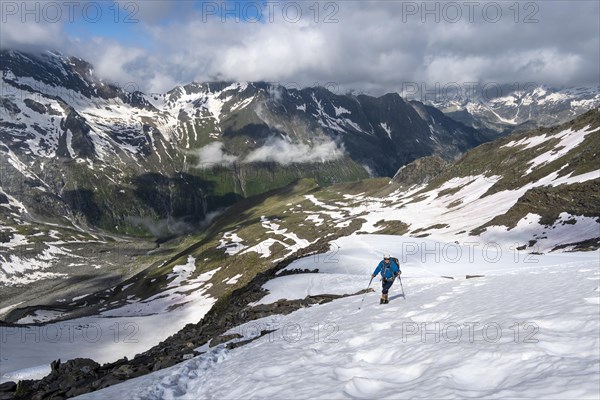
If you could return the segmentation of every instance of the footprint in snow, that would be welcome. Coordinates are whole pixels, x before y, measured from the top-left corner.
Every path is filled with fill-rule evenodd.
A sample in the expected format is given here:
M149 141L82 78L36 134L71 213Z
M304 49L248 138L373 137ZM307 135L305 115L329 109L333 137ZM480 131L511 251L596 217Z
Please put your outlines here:
M359 336L356 336L348 340L347 343L348 345L353 347L356 346L360 346L371 341L371 338L370 338L363 335Z
M367 363L374 364L390 363L395 360L393 360L395 352L388 347L384 346L371 349L359 350L354 354L353 361L358 362L363 361Z
M379 380L360 377L352 377L344 386L344 391L349 397L356 398L372 398L380 393L386 386L385 382Z
M288 370L288 368L280 366L272 366L270 367L262 368L258 371L255 372L254 377L257 378L271 378L278 377L285 374Z
M379 331L386 330L391 328L393 324L393 321L385 321L387 322L377 323L371 323L370 326L370 331Z
M336 367L333 371L335 378L340 381L348 381L356 377L364 377L368 376L368 371L360 367Z
M413 316L412 315L411 320L415 322L437 322L442 321L450 317L450 313L442 312L444 313L426 313L418 315Z

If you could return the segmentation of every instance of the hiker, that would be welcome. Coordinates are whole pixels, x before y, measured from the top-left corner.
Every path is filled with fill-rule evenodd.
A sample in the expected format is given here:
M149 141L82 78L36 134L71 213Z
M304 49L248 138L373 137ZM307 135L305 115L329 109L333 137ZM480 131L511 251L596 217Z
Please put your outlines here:
M378 265L372 275L372 279L380 272L382 279L382 296L380 300L380 304L389 304L388 296L388 292L397 276L401 274L397 259L391 259L390 255L386 254L383 259Z

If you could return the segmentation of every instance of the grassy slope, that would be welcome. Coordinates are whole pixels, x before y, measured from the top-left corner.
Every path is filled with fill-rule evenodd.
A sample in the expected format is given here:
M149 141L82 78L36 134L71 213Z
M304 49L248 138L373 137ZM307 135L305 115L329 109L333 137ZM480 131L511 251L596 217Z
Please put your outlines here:
M320 238L332 238L358 231L364 221L359 214L349 218L346 225L339 226L318 206L304 196L311 195L330 205L347 202L344 196L361 194L377 199L385 199L386 195L401 187L401 183L391 183L388 178L364 180L321 187L315 179L302 179L284 187L239 201L214 220L206 231L178 238L162 245L158 250L137 257L131 261L132 270L137 272L117 287L134 284L123 291L116 290L123 299L132 294L139 298L146 298L164 289L167 284L167 277L175 265L185 264L189 255L196 259L196 276L205 272L220 268L211 280L210 294L217 297L227 296L231 291L244 285L259 273L271 267L275 261L291 254L282 245L273 244L270 257L261 257L257 252L239 253L233 256L226 255L223 248L217 249L225 232L233 232L243 239L243 246L254 246L268 238L276 239L292 247L295 241L270 231L260 222L263 216L310 243ZM557 128L545 128L500 139L471 150L461 159L447 168L413 197L417 198L428 190L435 189L451 178L479 174L504 176L490 190L490 192L518 187L548 174L551 167L553 172L568 164L561 172L571 170L574 174L585 173L598 167L594 162L598 147L598 134L588 136L582 146L553 162L543 166L524 176L529 160L547 151L555 141L551 139L534 148L525 150L502 146L511 141L535 135L556 133L568 127L579 129L587 125L600 126L600 112L596 110L586 114L575 121ZM577 215L598 215L600 200L597 195L598 181L590 181L586 183L554 188L536 188L527 193L510 211L485 224L500 224L511 227L529 211L542 215L542 223L551 223L562 210ZM375 225L385 234L406 234L409 226L399 221L381 221ZM316 211L324 221L318 225L305 219ZM243 275L236 284L228 285L224 281L239 274ZM514 174L506 174L506 170L518 172ZM427 229L436 229L435 225Z
M454 178L461 177L483 175L490 177L495 175L502 177L483 196L506 190L512 190L537 181L558 170L558 176L577 175L593 171L598 168L597 158L600 153L600 132L589 134L579 146L555 160L534 168L530 174L526 173L532 159L554 148L560 140L551 137L565 129L580 130L589 126L589 131L600 127L600 110L592 110L572 121L555 127L537 129L524 133L517 133L477 147L468 152L459 160L441 173L424 188L421 193L440 187L444 183ZM600 179L572 185L560 185L556 187L536 187L531 189L506 213L497 217L474 230L470 233L477 235L484 231L487 226L496 225L504 225L510 228L516 226L517 222L529 212L541 215L543 224L550 225L557 219L559 214L564 211L574 215L599 216L600 199L596 196ZM526 149L522 146L504 147L507 143L539 135L547 135L549 139L532 148ZM451 193L459 188L450 188L446 192Z
M312 180L302 180L285 188L244 200L236 204L214 222L211 228L199 242L192 246L195 250L182 253L180 259L172 261L179 263L190 253L200 260L208 257L207 270L213 268L225 258L227 262L248 265L263 264L253 256L223 257L223 250L214 250L223 232L234 231L244 239L244 244L252 245L265 238L265 230L260 223L261 216L280 220L283 227L290 227L300 237L312 241L321 236L337 234L340 229L327 223L327 217L320 213L325 222L316 229L305 221L310 212L320 209L303 196L310 194L317 195L318 199L329 204L344 202L344 194L364 194L371 197L384 199L386 195L399 188L398 184L391 184L388 178L380 178L320 187ZM525 150L513 147L501 147L509 142L543 134L552 135L569 128L576 130L589 126L593 129L600 126L600 110L593 110L574 120L558 127L537 129L526 133L515 134L480 146L468 152L459 160L447 168L427 185L420 194L438 187L445 182L456 177L484 174L488 176L499 175L503 177L486 194L524 186L566 166L560 171L559 177L571 172L575 175L598 169L595 158L600 150L600 133L590 134L579 147L556 160L540 167L525 175L530 160L552 148L556 143L557 139L550 139L533 148ZM592 180L585 183L548 188L540 187L530 190L508 213L508 218L499 217L495 222L509 226L522 217L524 212L534 212L542 215L542 223L552 223L560 212L566 211L576 215L599 215L598 180ZM380 221L381 233L401 234L406 232L406 225L396 221ZM301 209L303 213L289 212L293 207Z

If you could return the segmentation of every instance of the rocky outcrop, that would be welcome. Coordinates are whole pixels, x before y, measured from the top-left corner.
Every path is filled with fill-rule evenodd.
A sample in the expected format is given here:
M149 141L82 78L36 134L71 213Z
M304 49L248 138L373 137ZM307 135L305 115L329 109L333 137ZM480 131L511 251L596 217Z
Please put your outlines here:
M6 400L14 398L17 387L17 383L10 381L12 382L6 382L2 384L0 384L0 400Z
M440 157L435 155L418 159L407 165L400 168L393 178L393 181L400 184L405 187L409 187L415 185L426 184L443 171L449 164L449 163Z

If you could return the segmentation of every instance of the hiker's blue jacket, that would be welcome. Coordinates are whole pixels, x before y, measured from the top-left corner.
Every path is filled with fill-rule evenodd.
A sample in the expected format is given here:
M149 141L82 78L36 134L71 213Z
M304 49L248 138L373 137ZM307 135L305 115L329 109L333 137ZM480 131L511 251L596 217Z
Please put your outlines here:
M378 264L378 265L372 275L376 275L380 273L383 279L391 280L395 274L399 273L400 269L398 265L392 260L391 259L389 263L387 266L383 260Z

